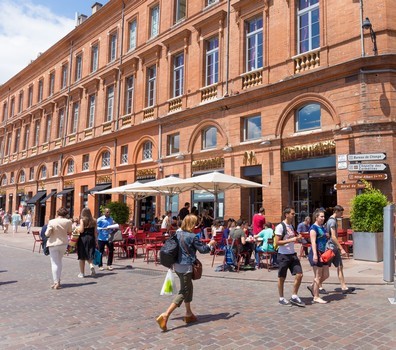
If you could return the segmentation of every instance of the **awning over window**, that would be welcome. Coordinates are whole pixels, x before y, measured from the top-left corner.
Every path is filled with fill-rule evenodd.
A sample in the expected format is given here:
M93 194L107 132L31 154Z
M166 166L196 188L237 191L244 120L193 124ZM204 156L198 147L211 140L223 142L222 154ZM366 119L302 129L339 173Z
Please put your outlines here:
M69 189L65 189L60 192L57 193L57 197L59 197L72 192L74 191L74 188L67 188Z
M101 184L97 185L91 189L87 191L91 194L95 192L97 192L111 188L112 185L110 184Z
M36 202L43 198L46 195L46 191L44 189L43 191L39 191L30 199L25 203L30 204L36 204Z
M45 205L47 200L56 194L56 191L51 191L49 194L42 199L40 200L40 204L43 205Z

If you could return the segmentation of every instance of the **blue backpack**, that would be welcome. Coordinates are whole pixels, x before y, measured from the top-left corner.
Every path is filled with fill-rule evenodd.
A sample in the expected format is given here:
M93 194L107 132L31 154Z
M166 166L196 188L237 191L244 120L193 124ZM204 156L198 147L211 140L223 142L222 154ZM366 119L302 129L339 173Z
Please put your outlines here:
M225 261L226 265L232 266L236 266L237 265L236 261L236 257L233 248L234 242L235 240L233 239L231 244L230 246L227 240L227 244L225 248Z

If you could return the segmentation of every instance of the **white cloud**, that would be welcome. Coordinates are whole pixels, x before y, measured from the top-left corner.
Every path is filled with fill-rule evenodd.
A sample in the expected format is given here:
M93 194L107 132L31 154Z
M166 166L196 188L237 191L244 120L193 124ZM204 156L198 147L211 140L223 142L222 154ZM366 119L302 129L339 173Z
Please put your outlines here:
M73 29L75 26L75 21L65 17L57 16L46 7L34 5L28 1L20 1L0 0L0 84L4 83L9 79L20 71L29 64L31 60L35 59L40 52L44 52Z

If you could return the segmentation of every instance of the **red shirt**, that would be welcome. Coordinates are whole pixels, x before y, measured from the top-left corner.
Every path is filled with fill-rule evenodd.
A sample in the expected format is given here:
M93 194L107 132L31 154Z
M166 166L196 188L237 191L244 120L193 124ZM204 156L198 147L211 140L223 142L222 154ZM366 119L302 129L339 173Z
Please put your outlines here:
M265 216L260 214L255 214L253 217L252 223L253 229L253 234L255 235L262 231L266 222Z

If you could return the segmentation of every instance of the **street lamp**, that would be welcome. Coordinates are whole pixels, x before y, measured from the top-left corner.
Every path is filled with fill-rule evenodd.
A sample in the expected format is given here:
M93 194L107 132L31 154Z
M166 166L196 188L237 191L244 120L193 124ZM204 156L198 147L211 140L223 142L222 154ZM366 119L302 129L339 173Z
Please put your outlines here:
M371 40L373 43L373 47L374 55L377 55L378 53L377 45L376 40L376 34L372 27L372 25L368 17L367 16L363 22L362 27L365 30L370 30L370 34Z

